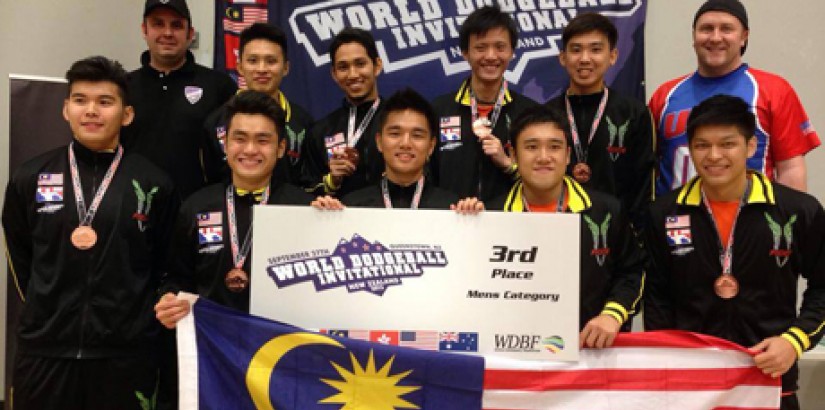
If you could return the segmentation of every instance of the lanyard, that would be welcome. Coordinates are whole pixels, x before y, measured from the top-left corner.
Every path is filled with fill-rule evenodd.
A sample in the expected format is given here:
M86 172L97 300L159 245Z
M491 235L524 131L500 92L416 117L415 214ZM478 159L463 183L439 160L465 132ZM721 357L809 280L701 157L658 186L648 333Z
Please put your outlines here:
M233 260L235 268L241 269L249 252L251 245L251 236L252 230L250 217L250 226L245 237L243 244L239 247L239 242L236 217L235 206L234 186L231 184L227 186L226 197L226 203L229 220L228 220L230 235L230 241ZM270 193L269 187L267 187L261 199L261 204L266 204Z
M562 185L557 202L557 207L556 209L557 213L562 213L564 210L564 205L566 193L566 185L564 181L561 182ZM529 205L524 195L523 190L523 184L521 187L522 192L521 194L524 208L529 212L532 212L529 207Z
M502 80L502 84L500 88L496 102L490 113L488 120L490 121L490 129L494 128L500 115L504 102L504 98L508 88L508 84L506 80ZM471 87L469 88L472 119L472 123L479 119L478 102L474 92Z
M416 188L411 204L410 209L418 209L421 198L423 192L424 182L424 176L422 175L419 179L416 184ZM393 208L388 188L388 184L386 176L382 179L381 184L382 194L386 210L387 209L392 209Z
M69 145L69 159L71 175L79 220L81 226L90 226L92 221L121 161L123 153L122 145L118 145L115 156L106 173L94 196L91 204L87 210L80 179L79 172L73 148L74 142Z
M356 129L355 122L356 124L357 106L354 105L350 106L349 113L347 139L347 145L350 147L355 147L370 123L377 110L380 103L380 98L377 98L372 105Z
M569 101L569 96L565 96L566 109L568 118L570 125L570 129L577 158L579 162L587 163L587 150L583 148L573 113L572 107ZM604 92L593 120L588 139L588 148L592 141L603 116L608 98L608 88L604 87Z
M742 209L751 190L751 181L749 177L747 187L741 199L728 237L727 246L723 246L720 233L711 207L703 191L702 196L703 203L713 222L714 228L716 230L720 256L720 263L722 266L722 275L732 275L733 248L734 242L734 234L738 219Z

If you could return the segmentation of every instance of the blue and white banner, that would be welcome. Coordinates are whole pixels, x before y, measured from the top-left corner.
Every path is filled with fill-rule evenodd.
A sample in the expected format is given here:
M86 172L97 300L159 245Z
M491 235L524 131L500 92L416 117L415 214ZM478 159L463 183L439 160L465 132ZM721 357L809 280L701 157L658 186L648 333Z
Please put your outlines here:
M516 20L520 35L514 58L505 76L513 89L541 103L561 93L568 83L567 74L558 62L562 28L579 13L594 11L609 16L619 30L618 62L607 74L607 84L644 102L644 26L647 0L497 0L221 0L216 2L216 69L228 71L237 79L236 66L240 31L257 21L267 21L283 29L289 36L288 53L290 72L281 87L291 100L307 109L318 119L337 107L344 96L330 77L330 59L328 48L335 34L344 27L355 26L369 30L375 36L380 56L384 63L384 71L379 78L379 92L386 96L403 87L410 86L430 98L455 90L469 74L469 65L463 60L459 45L459 27L466 17L481 5L497 3Z

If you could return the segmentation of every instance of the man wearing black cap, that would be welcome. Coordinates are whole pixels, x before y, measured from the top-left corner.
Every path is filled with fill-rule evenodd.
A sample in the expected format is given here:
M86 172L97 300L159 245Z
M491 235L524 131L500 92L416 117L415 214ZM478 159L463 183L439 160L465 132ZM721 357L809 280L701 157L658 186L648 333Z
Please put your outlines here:
M141 56L142 67L130 73L129 87L135 112L134 122L124 130L123 141L124 147L131 152L141 153L167 172L171 176L184 198L206 183L199 155L205 141L201 130L207 116L230 98L238 88L230 77L197 64L188 48L194 36L190 13L185 0L146 0L141 28L149 50Z
M659 195L679 187L696 174L690 160L687 148L686 123L691 109L700 102L716 94L726 94L740 97L751 104L751 108L757 117L757 149L755 155L748 159L748 168L764 173L768 177L798 190L806 190L806 170L804 155L819 145L820 141L794 90L787 81L777 75L752 68L742 61L749 37L748 17L744 6L737 0L708 0L697 11L693 24L693 45L697 56L698 68L696 72L667 82L657 89L649 103L657 127L658 141L659 172L656 183L656 190Z

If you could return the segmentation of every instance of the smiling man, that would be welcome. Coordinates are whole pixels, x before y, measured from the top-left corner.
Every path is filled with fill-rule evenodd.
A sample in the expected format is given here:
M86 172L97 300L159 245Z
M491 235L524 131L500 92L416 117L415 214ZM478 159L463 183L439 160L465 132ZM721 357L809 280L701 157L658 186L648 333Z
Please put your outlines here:
M8 253L9 271L23 304L13 371L13 406L22 409L143 409L157 390L158 371L157 340L160 329L151 314L161 277L170 231L180 201L168 176L143 157L124 150L118 141L121 128L133 120L133 108L127 104L126 73L119 63L101 57L91 57L74 63L66 74L69 92L62 111L73 135L71 143L27 161L11 177L6 191L2 219Z
M437 119L429 103L419 94L408 88L398 91L386 100L379 122L380 130L375 137L377 148L383 155L385 170L380 182L353 192L343 198L343 204L354 207L424 209L447 209L459 199L455 194L435 186L426 178L425 169L435 146L435 136L437 132ZM334 198L327 196L313 201L313 206L323 209L341 209L341 203Z
M284 160L278 162L275 172L275 176L296 185L301 184L301 161L303 141L313 122L313 118L301 107L291 102L280 89L282 82L289 72L288 46L286 34L279 28L266 23L256 23L241 32L237 68L248 90L260 91L269 95L278 102L285 114L285 136L286 148ZM210 181L217 182L227 174L224 148L227 126L225 105L208 116L205 125L205 130L208 139L205 144L204 164Z
M434 110L440 118L440 133L431 163L430 174L438 186L451 191L462 197L479 197L484 201L508 191L517 177L517 166L507 152L510 146L509 130L511 121L525 109L534 106L535 102L509 89L504 74L513 57L518 38L516 23L497 7L486 6L478 9L469 15L460 28L460 49L471 70L470 78L463 82L458 91L442 95L433 101Z
M656 194L660 195L681 186L696 174L690 158L686 134L687 118L692 108L701 101L717 94L725 94L739 97L751 104L751 109L757 116L756 149L746 166L788 186L805 191L807 178L804 155L821 144L820 140L802 106L796 93L787 81L777 75L749 67L742 59L748 43L749 28L746 10L739 0L707 0L695 14L693 26L693 45L697 58L698 68L696 72L667 82L656 90L649 103L657 127L659 170L656 183Z
M299 188L271 177L273 170L285 151L284 128L284 115L277 102L268 95L257 91L245 91L232 98L226 106L228 125L226 140L227 163L231 171L231 181L211 185L195 193L184 202L174 228L171 244L172 250L169 266L169 275L162 288L163 297L155 307L157 319L168 328L174 328L177 322L189 312L189 303L174 296L180 290L195 293L226 306L245 312L249 311L252 228L252 207L257 204L308 205L313 198Z
M383 170L383 162L375 146L375 135L378 129L376 118L381 114L382 102L379 94L377 78L383 67L373 36L367 31L357 28L346 28L337 34L330 45L329 54L332 60L331 76L345 94L343 105L313 125L311 137L306 140L304 175L304 184L308 190L319 195L327 194L340 197L378 181Z
M514 121L511 130L514 158L518 165L521 178L508 193L487 202L486 209L510 212L568 213L580 214L582 219L580 237L580 346L602 348L611 346L621 328L635 312L642 295L644 255L633 234L617 199L609 195L587 189L565 174L571 158L567 121L563 111L546 107L536 107L527 110ZM475 198L466 198L452 208L461 213L474 213L484 209L486 205Z
M141 68L130 73L128 83L132 104L135 109L135 118L131 125L124 129L123 144L127 150L140 153L152 161L171 176L184 198L206 184L206 177L201 160L204 142L203 125L208 115L228 100L238 88L228 75L211 70L196 63L193 54L187 50L195 35L188 6L184 0L146 0L141 28L148 50L141 55Z
M644 221L644 215L653 196L652 182L655 163L653 124L647 108L642 102L623 96L605 84L605 75L618 59L617 43L618 31L609 19L597 13L583 13L572 19L562 32L562 51L559 56L559 61L569 75L570 83L565 93L546 104L566 112L571 128L569 133L571 140L567 142L573 149L573 157L567 172L582 185L618 197L636 229L640 229Z
M651 208L651 219L646 228L646 242L653 261L648 272L644 317L646 330L677 329L703 333L727 339L757 351L754 362L766 374L782 378L783 395L781 410L799 409L796 397L798 371L796 363L803 351L813 347L822 336L825 325L825 213L815 197L772 182L763 174L747 170L746 161L757 149L755 118L746 102L737 97L719 95L704 101L693 109L687 122L687 135L691 158L699 175L680 189L658 198ZM807 279L807 287L799 311L797 311L797 282L801 276Z

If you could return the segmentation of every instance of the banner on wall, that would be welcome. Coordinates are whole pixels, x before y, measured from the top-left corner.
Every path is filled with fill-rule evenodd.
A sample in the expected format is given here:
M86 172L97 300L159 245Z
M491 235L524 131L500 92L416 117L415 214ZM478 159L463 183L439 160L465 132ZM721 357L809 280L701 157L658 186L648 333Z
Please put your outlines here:
M567 74L558 62L562 30L573 17L584 12L598 12L611 18L619 32L617 64L606 74L608 84L620 91L644 101L644 28L647 0L602 0L594 1L556 0L414 0L399 1L378 0L220 0L216 2L215 68L227 71L238 80L236 69L240 32L255 22L267 21L283 29L289 35L288 54L290 71L281 87L290 99L319 118L336 108L344 96L330 77L330 59L328 48L335 34L346 26L360 27L370 31L376 39L379 54L384 64L384 71L379 78L379 92L385 96L402 87L411 86L430 99L453 90L469 75L469 65L464 61L459 45L459 27L468 15L481 5L497 3L516 20L520 35L514 57L505 76L513 89L541 103L561 93L568 83Z

